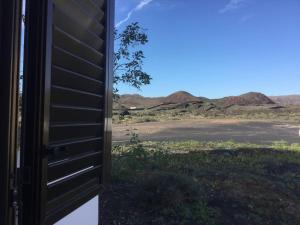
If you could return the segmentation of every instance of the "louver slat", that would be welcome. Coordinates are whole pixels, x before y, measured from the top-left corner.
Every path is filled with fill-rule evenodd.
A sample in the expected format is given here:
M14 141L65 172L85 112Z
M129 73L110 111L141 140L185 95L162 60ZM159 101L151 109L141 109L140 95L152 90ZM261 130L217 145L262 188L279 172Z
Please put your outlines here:
M88 182L83 184L78 185L77 187L64 195L52 200L52 201L48 202L47 207L47 213L46 217L45 224L54 224L58 219L56 218L62 218L69 213L70 213L84 203L99 193L99 179L93 179ZM61 207L56 207L59 205Z

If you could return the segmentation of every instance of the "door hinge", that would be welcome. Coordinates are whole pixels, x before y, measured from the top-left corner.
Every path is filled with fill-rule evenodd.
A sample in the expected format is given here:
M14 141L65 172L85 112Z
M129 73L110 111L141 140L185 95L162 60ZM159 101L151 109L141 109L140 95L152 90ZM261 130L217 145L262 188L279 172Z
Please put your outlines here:
M16 172L16 174L11 174L10 179L10 189L11 207L16 211L18 211L19 208L22 203L21 198L21 191L24 184L30 184L31 182L31 168L27 167L23 167L25 168L18 168Z
M10 197L11 207L15 210L19 209L18 208L19 203L18 186L18 170L16 174L11 174L10 177Z

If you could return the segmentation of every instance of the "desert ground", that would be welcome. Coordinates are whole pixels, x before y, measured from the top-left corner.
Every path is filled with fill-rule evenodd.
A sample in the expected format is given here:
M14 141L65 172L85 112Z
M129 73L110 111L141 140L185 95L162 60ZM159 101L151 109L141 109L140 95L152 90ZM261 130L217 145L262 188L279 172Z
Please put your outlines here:
M141 141L184 141L188 140L205 141L225 141L232 140L236 142L246 142L264 145L264 144L268 145L274 142L283 140L289 143L300 143L299 131L300 125L290 124L277 122L251 121L247 120L227 119L200 119L196 120L184 120L174 121L152 122L129 124L115 124L113 127L113 137L114 143L119 143L129 141L129 136L133 133L137 133Z
M300 143L299 128L300 130L300 106L297 101L293 106L288 104L300 98L284 97L269 98L263 94L253 92L238 96L228 97L221 99L209 99L202 97L196 97L186 92L177 92L167 97L157 98L147 98L137 95L129 95L121 96L119 103L115 105L113 123L113 137L114 143L120 143L128 141L132 134L138 134L141 141L184 141L188 140L205 141L225 141L232 140L236 142L246 142L264 145L268 145L276 141L280 141L284 140L288 143Z

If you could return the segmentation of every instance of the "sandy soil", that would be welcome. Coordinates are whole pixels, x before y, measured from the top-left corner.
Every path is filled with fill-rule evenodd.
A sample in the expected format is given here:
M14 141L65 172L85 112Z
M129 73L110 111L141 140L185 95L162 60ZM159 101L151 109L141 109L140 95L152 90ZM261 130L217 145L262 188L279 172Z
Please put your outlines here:
M170 140L187 140L210 141L222 141L233 140L237 142L248 142L260 144L269 144L275 141L284 140L290 143L300 143L299 131L300 125L298 126L280 123L277 123L258 121L232 120L228 119L201 119L199 120L184 120L176 121L156 122L140 123L127 125L125 124L117 124L113 125L113 139L114 143L125 142L130 139L130 133L133 132L138 133L141 140L161 141Z

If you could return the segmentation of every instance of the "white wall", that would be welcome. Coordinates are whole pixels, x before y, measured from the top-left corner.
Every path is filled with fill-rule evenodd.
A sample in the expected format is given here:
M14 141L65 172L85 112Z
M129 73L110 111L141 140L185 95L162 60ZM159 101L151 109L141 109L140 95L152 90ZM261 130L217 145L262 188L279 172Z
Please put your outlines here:
M100 198L96 197L75 211L70 214L66 217L54 225L98 225L98 205L99 199Z

